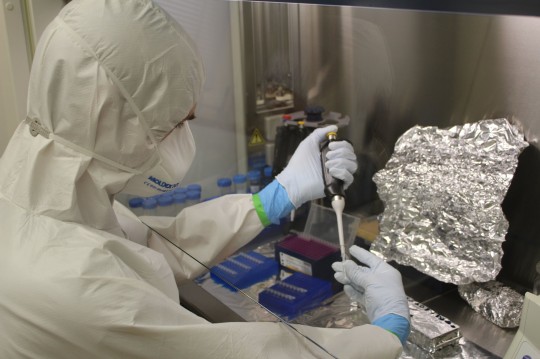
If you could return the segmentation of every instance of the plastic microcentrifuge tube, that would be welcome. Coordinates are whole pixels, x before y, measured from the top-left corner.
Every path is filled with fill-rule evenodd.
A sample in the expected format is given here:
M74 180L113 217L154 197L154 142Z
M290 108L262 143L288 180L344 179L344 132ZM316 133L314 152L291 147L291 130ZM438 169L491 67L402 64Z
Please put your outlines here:
M151 197L149 198L145 198L142 205L143 209L143 215L150 216L152 216L156 215L157 202L156 198Z
M260 191L261 187L261 174L259 170L251 170L253 171L249 171L247 176L249 181L249 189L250 193L256 193Z
M143 202L143 198L137 197L133 197L135 198L130 199L128 204L130 209L135 215L139 216L143 214L143 206L142 208Z
M246 175L242 174L238 174L233 177L234 188L234 192L237 193L248 193L247 180L247 179Z
M217 181L217 185L219 189L219 195L224 195L231 194L232 192L232 182L230 178L219 178Z
M164 194L166 195L161 195L157 198L158 206L156 212L157 216L174 216L174 210L175 208L174 203L173 196L169 194Z
M173 198L175 209L175 217L186 205L186 203L187 197L185 193L173 193Z
M201 192L194 190L189 190L187 193L186 206L188 206L199 203L201 198Z

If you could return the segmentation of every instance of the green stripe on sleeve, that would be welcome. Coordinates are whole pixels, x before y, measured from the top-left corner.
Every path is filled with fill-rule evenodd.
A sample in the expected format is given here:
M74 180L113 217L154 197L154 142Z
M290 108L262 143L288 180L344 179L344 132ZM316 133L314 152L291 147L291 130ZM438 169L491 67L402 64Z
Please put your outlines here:
M270 220L268 218L258 194L254 194L252 197L255 209L261 222L265 227L271 224Z

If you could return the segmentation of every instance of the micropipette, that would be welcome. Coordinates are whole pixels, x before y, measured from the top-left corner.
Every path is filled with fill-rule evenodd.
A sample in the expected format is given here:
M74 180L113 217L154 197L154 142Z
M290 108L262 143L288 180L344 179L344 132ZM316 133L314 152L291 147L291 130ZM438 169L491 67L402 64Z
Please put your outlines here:
M347 257L345 247L343 228L342 216L345 205L344 186L343 180L332 177L325 165L326 159L326 154L329 150L328 147L329 143L337 139L337 132L330 132L326 135L327 139L321 143L321 163L323 175L325 195L331 200L331 204L336 214L339 240L342 261L346 261Z

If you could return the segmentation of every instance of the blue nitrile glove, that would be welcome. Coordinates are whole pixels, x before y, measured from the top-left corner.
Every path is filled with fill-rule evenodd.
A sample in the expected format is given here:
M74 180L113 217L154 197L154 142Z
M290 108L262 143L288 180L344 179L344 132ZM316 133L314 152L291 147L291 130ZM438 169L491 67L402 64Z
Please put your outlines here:
M396 335L404 346L405 343L409 335L410 331L410 321L401 316L394 314L387 314L373 321L372 324L380 327Z
M324 186L320 155L320 143L325 140L327 132L337 131L337 126L332 125L323 128L319 128L315 130L306 138L301 142L286 167L276 178L279 183L284 187L292 204L297 208L306 202L315 199L324 197ZM352 147L347 141L335 141L329 145L329 150L327 154L327 160L325 164L331 175L344 181L344 188L347 189L353 180L353 174L357 168L356 156Z
M336 271L334 275L337 281L344 284L344 290L351 300L356 301L364 305L368 317L372 324L380 326L396 334L403 343L407 338L410 326L408 301L404 291L400 272L386 262L368 251L356 246L352 246L349 253L366 266L360 266L351 260L333 263L332 268Z
M259 192L253 196L253 199L257 213L262 223L266 226L270 224L270 223L279 224L280 219L286 216L294 209L294 205L290 201L286 191L275 178L271 183L266 186Z

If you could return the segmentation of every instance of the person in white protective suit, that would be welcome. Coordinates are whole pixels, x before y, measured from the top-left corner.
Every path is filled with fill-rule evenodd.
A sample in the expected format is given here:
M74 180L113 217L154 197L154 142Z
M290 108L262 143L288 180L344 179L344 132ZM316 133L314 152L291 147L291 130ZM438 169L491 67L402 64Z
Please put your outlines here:
M0 289L0 358L298 358L329 357L328 353L281 323L210 323L179 305L178 283L202 274L204 268L149 230L125 208L114 203L114 196L121 191L146 195L169 189L179 183L192 161L195 149L188 123L182 121L192 117L204 79L202 62L191 40L176 22L149 0L76 0L65 7L43 33L35 54L29 86L27 117L18 127L0 161ZM175 218L146 217L150 225L209 266L229 256L256 236L266 225L277 220L305 202L324 196L318 146L329 128L316 130L301 144L285 170L260 193L231 195L186 208ZM368 266L362 268L351 261L335 264L336 276L351 297L364 303L373 324L346 329L315 328L301 325L296 328L338 358L397 358L408 333L408 308L399 273L378 258L354 248L350 252ZM350 185L357 163L351 145L343 141L333 143L326 164L332 174Z

